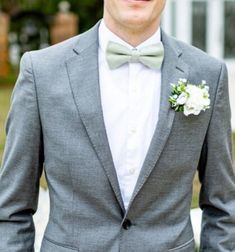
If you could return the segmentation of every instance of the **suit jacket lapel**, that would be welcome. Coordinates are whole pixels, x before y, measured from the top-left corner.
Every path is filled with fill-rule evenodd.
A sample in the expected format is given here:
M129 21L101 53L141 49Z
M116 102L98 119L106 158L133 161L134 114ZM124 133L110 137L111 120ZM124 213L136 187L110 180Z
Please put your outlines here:
M170 106L168 99L171 93L171 83L176 83L179 78L187 78L188 74L188 66L182 61L180 57L182 53L173 39L169 37L162 31L162 41L164 45L164 52L165 50L164 61L162 67L162 77L161 94L161 98L159 114L159 119L146 157L142 168L128 209L130 208L131 204L134 200L140 190L150 175L158 160L163 150L167 140L170 134L174 119L175 112Z
M124 205L122 199L117 177L109 145L104 123L102 109L99 85L98 56L98 24L93 28L81 36L80 39L74 49L75 54L76 55L66 61L66 65L70 81L70 83L74 99L77 106L80 117L85 127L90 140L103 167L109 180L118 201L124 213Z

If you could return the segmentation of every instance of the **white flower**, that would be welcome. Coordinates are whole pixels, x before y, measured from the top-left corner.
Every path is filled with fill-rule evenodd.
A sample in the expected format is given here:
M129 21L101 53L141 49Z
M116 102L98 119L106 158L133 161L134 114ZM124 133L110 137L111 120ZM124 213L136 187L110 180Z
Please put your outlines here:
M187 79L183 78L181 78L180 77L179 82L186 83L187 83Z
M202 80L202 85L206 85L206 81L204 80Z
M208 93L209 89L209 86L204 86L204 88Z
M183 92L179 95L179 96L176 101L178 103L176 104L183 105L186 103L186 102L188 98L188 97L187 93Z
M184 114L187 116L191 114L196 115L197 115L202 111L204 111L209 108L210 102L208 90L204 88L201 88L197 86L190 84L188 84L186 88L186 92L190 95L189 96L184 106Z

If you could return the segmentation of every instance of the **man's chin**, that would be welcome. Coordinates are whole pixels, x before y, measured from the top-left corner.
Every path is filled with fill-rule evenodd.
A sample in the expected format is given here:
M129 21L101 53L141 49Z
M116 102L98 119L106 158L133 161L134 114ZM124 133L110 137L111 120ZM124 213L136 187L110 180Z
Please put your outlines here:
M134 29L136 28L143 27L147 26L148 20L146 20L146 19L142 17L134 16L133 18L133 16L129 18L126 17L124 22L122 23L126 25L124 26L131 26L129 27Z

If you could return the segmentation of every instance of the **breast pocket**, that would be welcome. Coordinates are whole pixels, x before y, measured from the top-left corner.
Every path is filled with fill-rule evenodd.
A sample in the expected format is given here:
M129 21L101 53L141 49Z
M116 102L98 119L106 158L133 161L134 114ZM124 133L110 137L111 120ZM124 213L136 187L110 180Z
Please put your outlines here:
M169 252L195 252L195 245L194 238L193 238L188 241L174 248L168 249Z
M44 236L41 247L40 252L72 252L79 252L79 249L71 246L54 241Z

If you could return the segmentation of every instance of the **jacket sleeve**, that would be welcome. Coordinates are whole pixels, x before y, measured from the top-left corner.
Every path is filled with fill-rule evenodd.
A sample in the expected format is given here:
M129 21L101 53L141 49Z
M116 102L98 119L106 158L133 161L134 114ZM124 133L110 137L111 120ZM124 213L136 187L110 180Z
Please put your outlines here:
M200 195L200 206L203 211L201 239L200 252L230 252L235 251L235 179L233 167L232 148L231 121L231 113L229 101L227 71L226 66L222 63L221 71L218 83L214 104L212 104L212 113L211 118L202 152L200 164L198 168L199 172L199 177L202 185Z
M43 163L43 149L41 128L37 100L35 82L30 59L30 54L26 53L22 58L20 68L20 73L12 94L10 111L8 117L6 125L6 133L7 137L0 175L0 252L34 251L34 239L35 233L32 215L36 212L38 200L39 184Z

